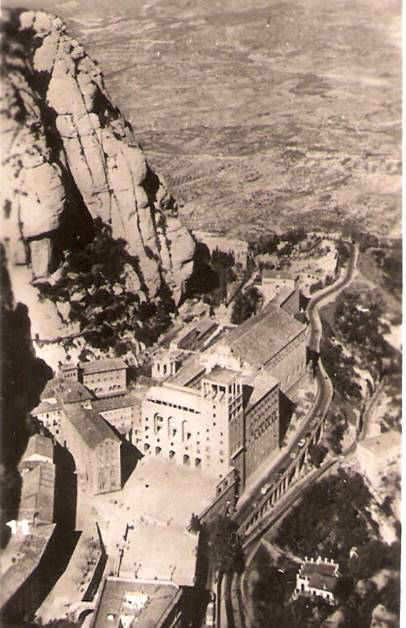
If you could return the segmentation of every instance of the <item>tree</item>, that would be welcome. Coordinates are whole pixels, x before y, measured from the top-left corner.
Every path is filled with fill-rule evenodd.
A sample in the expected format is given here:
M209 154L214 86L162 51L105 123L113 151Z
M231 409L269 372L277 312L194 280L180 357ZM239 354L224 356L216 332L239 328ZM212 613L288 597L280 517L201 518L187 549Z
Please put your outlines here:
M313 465L317 468L319 468L326 455L328 451L324 445L316 444L309 447L309 451L310 459Z
M50 300L54 303L66 302L70 305L69 317L71 322L77 323L86 343L95 348L104 349L110 348L130 332L139 340L151 345L170 324L169 312L175 309L169 289L162 287L157 302L141 302L139 295L128 286L128 279L133 274L145 292L147 291L137 258L127 251L125 240L112 238L111 227L96 218L94 238L80 249L74 249L68 253L62 266L59 278L52 284L45 282L39 285L40 298Z
M241 541L237 533L238 525L228 517L222 515L218 515L206 525L206 530L208 541L209 557L215 569L220 572L229 573L237 569L242 558L242 550Z
M231 318L231 322L238 325L257 313L262 302L262 296L258 289L253 286L246 291L238 293L235 299Z

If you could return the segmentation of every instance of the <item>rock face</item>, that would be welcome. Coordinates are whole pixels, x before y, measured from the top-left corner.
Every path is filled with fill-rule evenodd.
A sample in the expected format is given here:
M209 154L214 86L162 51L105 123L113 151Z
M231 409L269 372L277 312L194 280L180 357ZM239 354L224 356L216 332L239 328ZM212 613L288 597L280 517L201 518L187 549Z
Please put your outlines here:
M19 11L6 13L3 20L4 36L3 43L4 51L1 120L3 168L2 179L3 231L8 265L30 265L34 281L43 281L58 268L68 250L90 237L93 222L97 217L111 226L113 237L126 239L128 252L139 259L140 282L130 279L133 286L142 286L147 298L155 298L164 284L170 289L175 302L179 302L186 281L193 269L194 240L178 220L176 204L157 175L148 164L129 124L109 99L100 69L86 54L80 44L68 35L61 19L42 12Z

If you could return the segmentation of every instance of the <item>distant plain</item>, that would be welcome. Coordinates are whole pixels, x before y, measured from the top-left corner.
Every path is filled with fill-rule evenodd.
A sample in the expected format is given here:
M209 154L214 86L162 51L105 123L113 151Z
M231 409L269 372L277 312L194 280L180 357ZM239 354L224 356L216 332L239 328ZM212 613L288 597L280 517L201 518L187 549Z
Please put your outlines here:
M189 227L216 230L239 236L298 225L313 229L323 228L335 230L346 223L379 235L400 236L401 132L400 0L283 0L197 0L119 0L25 1L24 6L51 10L65 19L69 32L79 39L88 53L100 63L111 97L134 126L135 133L152 164L162 173L181 205L180 214Z

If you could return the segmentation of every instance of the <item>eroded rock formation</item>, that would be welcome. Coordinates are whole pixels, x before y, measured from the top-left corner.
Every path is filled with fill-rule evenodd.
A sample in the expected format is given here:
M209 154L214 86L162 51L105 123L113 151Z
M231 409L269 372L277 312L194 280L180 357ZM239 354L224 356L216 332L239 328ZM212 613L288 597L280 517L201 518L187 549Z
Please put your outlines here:
M9 265L30 265L34 282L46 280L61 264L67 251L91 237L93 221L97 218L112 226L112 235L126 240L129 253L139 259L140 282L130 281L136 288L145 292L147 298L155 298L163 284L169 288L176 303L181 297L185 282L193 270L194 240L177 219L176 204L163 183L147 162L129 124L112 103L105 87L100 69L86 54L81 45L67 34L63 22L58 18L42 12L18 11L3 15L3 43L1 124L3 169L2 178L3 232Z

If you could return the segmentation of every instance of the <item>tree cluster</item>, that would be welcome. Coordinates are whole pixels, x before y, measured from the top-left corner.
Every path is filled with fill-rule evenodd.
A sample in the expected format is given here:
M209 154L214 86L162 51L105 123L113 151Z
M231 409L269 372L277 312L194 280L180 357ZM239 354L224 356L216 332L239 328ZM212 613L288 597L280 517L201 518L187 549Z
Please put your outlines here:
M238 526L233 520L226 516L222 515L218 515L207 523L203 525L202 533L206 541L206 545L208 557L211 564L216 571L223 573L229 573L240 570L243 564L243 554L241 540L237 532Z
M338 338L344 343L351 346L363 357L363 361L378 378L382 376L385 361L394 357L395 352L383 336L391 330L384 320L384 312L382 304L375 298L368 294L361 295L355 292L345 292L339 297L335 313L335 331Z
M320 597L312 598L302 597L292 600L292 594L295 586L297 566L291 563L287 568L285 564L281 570L281 562L275 563L265 548L260 546L254 558L254 568L257 573L253 587L253 602L255 625L259 628L301 628L305 626L319 626L331 611L331 607Z
M253 241L250 242L250 246L255 255L262 254L269 254L276 253L281 256L290 254L298 243L306 239L307 235L303 228L293 228L279 235L275 233L262 234ZM278 249L278 246L284 242L284 246Z
M399 241L394 243L391 247L383 248L375 248L371 250L374 259L382 271L384 276L385 284L385 288L390 290L397 298L401 298L402 286L403 267L402 264L402 249L401 242Z
M277 543L284 548L289 548L296 554L301 556L319 554L328 557L341 558L349 555L350 549L354 546L360 547L369 540L371 521L366 509L370 502L371 496L360 474L349 475L341 470L336 475L323 479L315 486L306 491L305 499L288 514L278 532Z
M174 310L174 305L168 290L162 290L157 303L141 301L139 295L131 291L127 285L129 271L135 272L143 287L143 281L137 257L128 254L125 240L112 238L110 227L97 218L95 222L95 236L86 246L69 252L61 268L60 276L53 284L45 282L39 285L40 298L50 300L54 303L69 303L70 307L69 319L73 323L78 323L80 331L86 343L95 348L106 349L116 345L118 350L123 352L122 339L130 332L135 338L151 345L168 326L170 322L169 312Z
M249 318L256 314L260 308L263 298L258 289L253 286L248 289L248 290L238 293L234 301L231 319L231 322L238 325L242 323Z
M309 556L320 555L333 558L339 562L341 575L337 582L334 593L338 604L344 612L346 625L369 628L371 621L371 613L377 604L382 604L392 613L399 614L399 598L400 542L394 542L390 546L379 539L368 511L371 496L360 474L350 475L341 470L337 475L325 479L308 490L303 499L290 513L283 522L276 539L277 543L301 556ZM392 575L379 593L375 584L369 579L382 569L390 569ZM302 625L321 625L310 622L304 621ZM353 547L357 550L350 557L350 551Z

